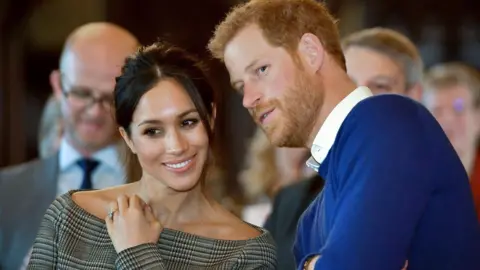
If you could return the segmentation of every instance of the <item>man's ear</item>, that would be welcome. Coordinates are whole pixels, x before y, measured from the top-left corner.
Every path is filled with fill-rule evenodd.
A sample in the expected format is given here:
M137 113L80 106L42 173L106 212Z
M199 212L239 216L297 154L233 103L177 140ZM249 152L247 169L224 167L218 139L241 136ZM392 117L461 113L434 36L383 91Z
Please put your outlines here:
M321 69L324 59L325 53L323 45L317 36L313 34L309 33L305 33L301 38L298 45L298 53L305 67L309 72L314 73Z
M134 145L125 129L122 126L121 128L120 126L119 131L123 139L129 148L132 152L132 153L136 154L137 153Z
M59 101L63 94L61 82L61 74L59 70L53 70L50 74L49 78L50 84L52 88L53 93L58 101Z
M414 84L411 88L407 90L407 96L419 102L422 102L423 100L423 88L421 84L419 83Z

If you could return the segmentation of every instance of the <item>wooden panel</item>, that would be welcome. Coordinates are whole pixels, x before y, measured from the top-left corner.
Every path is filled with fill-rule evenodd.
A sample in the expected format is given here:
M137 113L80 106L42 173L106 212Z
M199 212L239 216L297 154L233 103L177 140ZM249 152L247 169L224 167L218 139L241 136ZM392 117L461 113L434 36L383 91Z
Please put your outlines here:
M5 48L4 36L0 33L0 64L0 81L0 168L7 165L7 152L5 146L8 138L7 133L8 129L7 125L8 125L6 114L7 116L6 97L5 76L6 65L5 67L5 51L4 46Z
M17 164L25 161L26 146L25 142L26 140L25 129L27 125L24 120L24 106L25 102L24 93L25 92L24 85L25 80L23 63L25 27L25 23L30 13L35 5L41 2L32 0L30 1L9 1L6 5L7 9L1 14L0 33L0 120L0 167Z

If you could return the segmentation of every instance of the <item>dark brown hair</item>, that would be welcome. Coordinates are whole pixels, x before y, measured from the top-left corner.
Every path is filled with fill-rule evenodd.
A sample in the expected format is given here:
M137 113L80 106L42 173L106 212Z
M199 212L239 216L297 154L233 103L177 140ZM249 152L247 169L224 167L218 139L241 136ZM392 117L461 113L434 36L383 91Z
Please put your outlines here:
M210 144L213 145L213 132L211 122L213 115L215 100L214 90L209 82L203 66L199 60L184 50L164 42L158 42L146 47L142 47L133 55L127 58L122 69L122 74L117 78L114 93L115 118L118 125L124 129L130 136L130 126L136 107L142 96L150 90L162 80L169 79L173 79L183 87L191 99L199 114L202 122L207 132ZM138 180L141 171L137 159L127 155L127 172L129 181Z

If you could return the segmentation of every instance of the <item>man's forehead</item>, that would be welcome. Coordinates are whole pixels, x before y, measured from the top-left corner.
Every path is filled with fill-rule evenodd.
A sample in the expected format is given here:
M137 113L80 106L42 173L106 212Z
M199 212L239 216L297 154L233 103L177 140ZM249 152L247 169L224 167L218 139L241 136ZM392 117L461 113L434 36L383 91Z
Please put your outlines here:
M445 99L454 100L461 99L469 102L473 102L473 96L472 91L467 87L469 86L461 85L452 85L452 86L440 88L436 89L436 91L430 91L432 92L437 96L441 97Z
M424 99L427 106L438 105L442 104L452 106L457 109L458 108L463 107L467 104L472 104L474 100L473 99L472 95L467 86L461 85L452 85L448 86L427 89L424 94Z
M73 65L68 68L62 71L62 82L65 87L71 87L84 88L99 93L110 94L113 90L115 86L115 78L120 74L120 70L116 69L104 69L97 67L88 66L80 65Z
M260 29L255 26L247 26L238 32L232 40L226 45L224 54L225 62L229 62L229 65L242 66L246 66L252 61L271 50L272 48L263 36Z
M119 64L111 63L109 64L104 62L86 61L75 61L68 65L67 65L61 70L63 75L67 76L68 78L72 80L80 78L88 77L92 78L105 77L113 79L120 74L121 70L121 66Z
M351 78L360 83L365 83L366 81L371 82L378 82L399 83L405 80L405 74L398 68L393 68L389 66L381 65L371 65L367 64L362 67L357 67L353 68L347 64L347 73Z
M398 83L403 80L403 75L402 73L384 72L374 72L376 73L372 73L370 77L369 76L368 81L374 82L385 83L394 83L392 84Z
M118 74L121 70L124 60L129 54L113 54L108 52L100 49L96 51L91 50L80 52L71 52L66 54L62 59L61 67L62 71L67 72L67 70L70 72L80 72L89 71L93 73L97 73L98 72L103 73L108 72Z

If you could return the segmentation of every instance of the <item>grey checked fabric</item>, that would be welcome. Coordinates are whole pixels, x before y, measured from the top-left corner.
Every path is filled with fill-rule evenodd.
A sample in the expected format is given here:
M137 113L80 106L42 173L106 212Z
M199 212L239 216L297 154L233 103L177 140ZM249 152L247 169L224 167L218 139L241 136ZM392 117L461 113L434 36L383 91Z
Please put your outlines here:
M276 250L274 242L271 236L266 230L259 228L262 232L260 236L247 240L234 241L210 239L170 229L164 229L157 244L145 244L128 249L117 254L109 237L104 221L92 215L74 203L71 197L72 191L57 198L51 205L45 215L35 242L28 269L189 269L276 269Z

